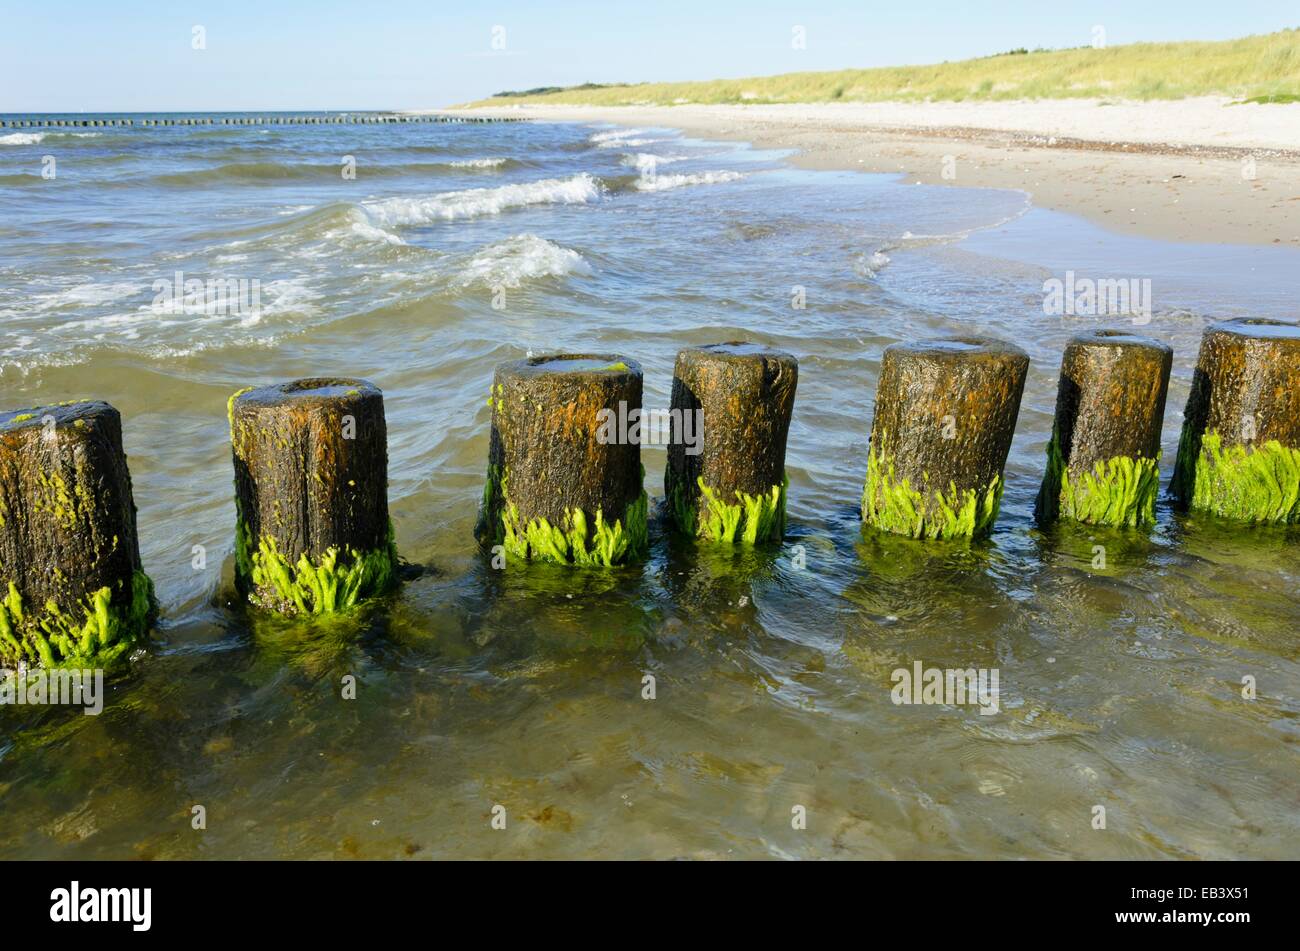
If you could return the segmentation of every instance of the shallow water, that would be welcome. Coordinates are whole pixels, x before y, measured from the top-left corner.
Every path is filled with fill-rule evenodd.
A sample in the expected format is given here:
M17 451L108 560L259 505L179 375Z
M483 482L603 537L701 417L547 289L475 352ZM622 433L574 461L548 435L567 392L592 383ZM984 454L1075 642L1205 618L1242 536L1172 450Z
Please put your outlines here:
M1295 250L1176 245L1110 235L1079 220L1031 208L1020 193L908 186L883 176L792 171L774 154L684 139L670 131L521 124L116 129L0 140L0 406L9 410L74 397L107 398L123 412L144 560L163 606L154 644L113 687L102 715L0 708L0 856L73 857L1296 857L1300 852L1300 529L1240 527L1161 509L1153 532L1034 528L1032 518L1065 340L1098 320L1044 316L1043 281L1065 273L1152 278L1151 333L1175 348L1161 471L1167 484L1200 332L1211 318L1295 315ZM676 349L743 337L790 349L803 364L788 453L790 525L782 548L736 553L699 550L656 529L645 566L583 573L542 566L493 571L471 539L486 466L489 384L495 364L550 350L623 354L643 363L647 407L667 407ZM426 570L386 601L330 626L256 620L229 602L234 519L225 400L238 387L328 374L365 376L385 390L390 444L390 497L400 553ZM890 342L975 330L1016 340L1032 358L997 530L983 544L925 544L862 533L856 512L881 351ZM999 670L999 711L891 702L892 670L925 666ZM236 315L151 305L178 270L188 277L260 280L260 308ZM650 496L662 496L663 447L642 448ZM193 805L206 806L207 830L191 829ZM344 676L357 677L357 700L340 699ZM57 179L41 179L42 156L56 156ZM1258 699L1240 697L1244 675L1257 679ZM1106 830L1092 829L1094 806L1106 806ZM356 158L356 180L340 176L345 155ZM496 804L506 807L506 830L490 825ZM807 829L791 828L794 807L806 809Z

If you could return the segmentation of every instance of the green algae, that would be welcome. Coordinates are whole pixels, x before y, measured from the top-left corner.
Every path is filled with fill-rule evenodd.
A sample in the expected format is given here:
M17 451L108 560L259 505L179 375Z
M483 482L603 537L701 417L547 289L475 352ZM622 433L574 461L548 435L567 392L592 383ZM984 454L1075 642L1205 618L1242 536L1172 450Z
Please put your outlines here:
M676 486L669 502L670 511L679 529L686 534L717 543L731 545L737 543L752 545L765 541L780 541L784 535L788 476L783 476L782 482L763 493L752 494L734 490L735 503L720 498L718 492L705 484L702 477L696 478L702 501L698 506L691 504L681 486Z
M255 549L248 526L240 518L236 527L236 573L249 590L249 602L259 607L293 614L326 615L346 611L364 600L389 590L395 582L397 559L391 522L386 545L366 552L330 547L315 562L304 553L293 563L281 552L274 538L266 534L259 539Z
M513 557L523 560L543 560L559 564L589 567L610 567L627 562L643 553L648 546L648 498L645 492L627 506L621 517L610 522L599 508L592 516L578 507L566 510L561 524L555 525L545 518L535 518L522 523L516 505L508 498L508 475L498 466L490 465L483 495L484 513L489 514L499 507L500 514L497 525L489 527L489 543L502 545L508 558Z
M63 612L53 600L46 601L43 614L37 615L25 609L22 596L11 580L6 595L0 602L0 655L8 662L24 661L48 668L104 668L113 665L145 638L155 604L152 582L143 571L136 570L131 577L131 602L125 609L112 606L112 588L105 586L87 595L81 605L81 617Z
M1159 452L1155 458L1118 456L1096 462L1091 469L1072 480L1060 449L1055 427L1047 448L1047 469L1039 497L1041 521L1050 521L1059 517L1087 524L1134 528L1153 525L1155 521L1155 505L1159 492Z
M870 453L861 509L863 522L881 530L920 539L971 538L982 536L990 530L998 512L1003 486L1001 478L995 475L987 486L978 491L972 489L960 490L950 481L947 492L930 486L928 474L924 474L926 485L921 489L914 488L907 479L896 480L893 461L885 459L883 453Z
M1183 499L1191 508L1206 511L1221 517L1262 524L1300 524L1300 449L1285 447L1275 439L1254 446L1240 445L1223 447L1220 433L1208 432L1203 435L1194 461L1188 458L1191 441L1185 431L1180 446L1180 471L1184 474ZM1190 499L1185 484L1188 472L1191 476Z

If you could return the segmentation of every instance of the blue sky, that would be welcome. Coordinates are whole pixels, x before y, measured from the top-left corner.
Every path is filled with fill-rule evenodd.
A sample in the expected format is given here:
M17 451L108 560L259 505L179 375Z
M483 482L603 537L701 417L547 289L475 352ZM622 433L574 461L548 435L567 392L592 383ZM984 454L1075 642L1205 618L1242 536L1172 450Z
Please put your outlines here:
M484 96L499 90L585 82L699 79L962 59L1022 47L1087 45L1095 25L1103 25L1109 45L1145 40L1227 38L1300 25L1300 8L1273 0L1059 3L1043 0L994 4L932 0L926 3L824 2L811 4L709 0L630 3L562 2L343 2L134 2L130 0L15 2L6 5L0 37L0 112L437 107ZM806 50L791 49L793 27L805 27ZM206 49L192 49L193 27L204 27Z

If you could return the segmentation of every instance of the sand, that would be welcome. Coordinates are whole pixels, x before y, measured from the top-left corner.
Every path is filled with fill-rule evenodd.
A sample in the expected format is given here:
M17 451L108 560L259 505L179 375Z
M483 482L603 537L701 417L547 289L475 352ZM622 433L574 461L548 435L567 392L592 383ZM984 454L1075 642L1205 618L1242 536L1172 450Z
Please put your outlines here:
M1038 102L826 104L609 107L527 106L472 110L481 114L519 115L554 121L608 122L627 125L673 127L698 137L751 142L760 147L797 150L790 160L799 167L896 173L906 182L1017 189L1030 193L1036 205L1084 216L1113 231L1175 241L1300 246L1300 105L1231 105L1227 99L1201 98L1169 102L1042 101Z

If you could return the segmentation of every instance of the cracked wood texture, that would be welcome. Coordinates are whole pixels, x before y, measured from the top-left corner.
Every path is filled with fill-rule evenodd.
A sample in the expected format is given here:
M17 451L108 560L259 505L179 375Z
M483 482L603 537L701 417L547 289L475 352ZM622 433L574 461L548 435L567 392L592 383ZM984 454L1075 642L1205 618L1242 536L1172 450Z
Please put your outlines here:
M1200 455L1203 436L1217 432L1224 447L1259 446L1274 439L1285 448L1300 449L1300 324L1262 318L1243 318L1211 324L1203 335L1191 389L1184 413L1184 426L1179 453L1170 489L1175 500L1185 508L1194 495L1195 461Z
M492 390L493 407L489 453L489 480L505 477L509 501L516 506L521 526L540 518L557 527L565 523L566 512L577 507L592 520L599 509L608 522L623 519L626 508L639 499L643 490L639 442L600 442L602 409L611 411L618 420L622 402L625 413L642 406L642 371L639 363L615 354L555 354L511 362L497 367ZM480 516L479 536L490 543L498 539L504 500L500 492L493 493Z
M783 483L786 447L798 379L798 363L794 355L749 342L729 342L680 350L677 354L670 407L687 415L703 409L703 435L700 454L688 454L676 421L668 449L665 488L670 500L678 490L693 509L698 507L701 495L698 478L728 504L735 501L735 491L762 496Z
M7 593L10 581L18 588L28 617L45 613L46 602L53 601L63 613L80 620L86 596L105 587L110 589L110 607L127 614L133 601L133 574L141 569L132 486L122 441L120 412L104 401L87 401L0 413L0 598Z
M1002 475L1014 431L1029 362L1026 352L1009 343L989 337L962 336L891 345L884 350L873 418L870 449L873 455L883 454L894 465L894 481L906 480L919 492L928 484L932 490L948 491L951 482L959 492L970 490L980 493Z
M231 427L237 508L254 552L260 539L268 535L291 564L305 553L314 564L330 548L338 548L344 563L350 550L366 553L388 545L389 517L387 494L387 436L382 392L366 380L343 378L310 378L248 390L232 399Z
M1055 413L1057 445L1067 473L1073 482L1093 470L1095 465L1117 457L1157 459L1161 446L1161 435L1173 353L1170 347L1154 339L1114 329L1099 329L1078 334L1070 340L1063 354ZM1036 516L1042 519L1054 519L1059 502L1060 482L1052 486L1045 479L1036 504Z

